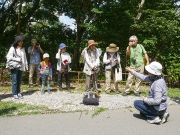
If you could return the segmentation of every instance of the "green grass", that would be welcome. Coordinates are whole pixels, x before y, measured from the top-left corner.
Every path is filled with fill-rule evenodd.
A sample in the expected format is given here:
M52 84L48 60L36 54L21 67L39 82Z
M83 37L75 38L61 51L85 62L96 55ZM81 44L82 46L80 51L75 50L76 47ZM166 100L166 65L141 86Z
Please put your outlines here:
M38 114L43 113L41 114L48 113L52 113L51 109L50 111L46 106L37 106L24 104L20 103L8 102L1 102L0 100L0 116L9 116L24 115Z
M103 112L109 109L101 107L99 108L97 108L92 115L92 119L93 118Z

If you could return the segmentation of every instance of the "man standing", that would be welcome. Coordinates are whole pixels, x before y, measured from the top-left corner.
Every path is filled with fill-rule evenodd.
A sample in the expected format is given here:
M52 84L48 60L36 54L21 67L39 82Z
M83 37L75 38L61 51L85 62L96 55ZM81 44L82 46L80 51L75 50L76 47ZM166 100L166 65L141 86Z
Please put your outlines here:
M144 62L143 57L145 57L147 64L146 62L147 66L149 64L149 60L146 50L144 48L141 44L137 44L138 42L138 38L134 35L129 38L129 46L127 48L126 55L130 57L130 68L139 73L143 74L144 72ZM141 81L141 80L137 78L133 78L135 77L130 73L129 72L126 84L125 91L123 94L123 96L127 96L129 93L133 83L134 80L135 82L135 87L134 92L136 96L140 96L139 92L139 88Z
M29 74L29 87L33 87L33 75L35 70L36 72L37 77L36 80L36 85L39 85L39 78L38 69L38 65L39 65L41 61L40 57L40 53L42 53L43 55L44 52L40 46L39 42L38 44L36 39L32 39L31 41L31 45L28 49L28 54L30 55L30 59Z

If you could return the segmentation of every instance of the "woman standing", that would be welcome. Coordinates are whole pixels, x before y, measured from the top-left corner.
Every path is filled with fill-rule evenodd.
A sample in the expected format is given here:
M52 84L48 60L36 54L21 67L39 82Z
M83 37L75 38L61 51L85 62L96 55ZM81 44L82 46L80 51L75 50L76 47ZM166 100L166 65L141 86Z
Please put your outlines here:
M23 40L24 40L23 36L16 36L15 41L10 48L6 57L7 58L7 62L6 68L10 68L11 72L12 80L12 93L13 99L16 99L23 98L23 97L20 92L20 88L22 77L23 70L24 71L28 70L28 66L26 54L25 50L23 46ZM15 67L9 67L11 66L7 63L9 62L15 61L14 62L14 63L18 62L20 63L19 66ZM11 64L14 65L16 64Z

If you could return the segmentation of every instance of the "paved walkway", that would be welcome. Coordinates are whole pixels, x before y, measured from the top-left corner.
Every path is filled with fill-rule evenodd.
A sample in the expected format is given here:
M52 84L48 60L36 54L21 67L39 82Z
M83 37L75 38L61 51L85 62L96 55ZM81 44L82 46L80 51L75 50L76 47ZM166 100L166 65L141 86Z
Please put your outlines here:
M0 134L3 135L180 135L180 105L170 105L168 109L170 116L168 122L164 124L160 125L151 124L147 123L145 119L139 115L139 113L136 109L132 108L112 110L108 110L101 113L93 118L92 117L94 111L86 112L80 113L82 112L70 113L51 114L35 115L18 116L10 117L0 117Z

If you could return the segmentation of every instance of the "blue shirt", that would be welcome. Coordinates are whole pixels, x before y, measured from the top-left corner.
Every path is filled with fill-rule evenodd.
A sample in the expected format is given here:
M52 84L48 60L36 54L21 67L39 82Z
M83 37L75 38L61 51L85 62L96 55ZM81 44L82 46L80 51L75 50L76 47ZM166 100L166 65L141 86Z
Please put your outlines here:
M38 64L38 66L41 61L40 56L40 52L39 48L35 47L34 50L33 54L31 54L30 53L32 49L32 46L28 47L28 54L30 54L30 59L30 64Z

